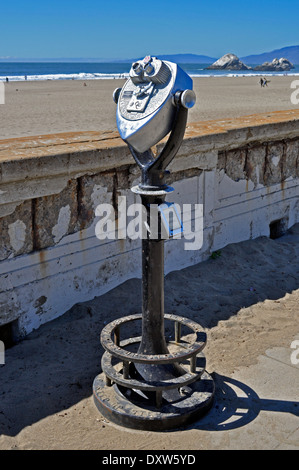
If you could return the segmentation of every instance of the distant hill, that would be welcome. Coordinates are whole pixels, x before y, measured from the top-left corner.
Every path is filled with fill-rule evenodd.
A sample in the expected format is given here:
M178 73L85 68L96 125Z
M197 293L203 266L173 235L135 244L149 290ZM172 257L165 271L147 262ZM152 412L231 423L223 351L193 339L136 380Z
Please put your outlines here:
M290 46L279 49L274 50L270 52L266 52L261 54L251 55L241 58L241 60L247 64L261 64L265 62L270 62L276 58L280 59L281 58L285 58L294 64L299 64L299 46Z
M290 46L259 54L245 56L239 59L247 65L258 65L266 62L270 62L275 58L285 58L294 64L299 64L299 45L295 46ZM108 63L112 62L123 63L131 63L137 60L143 59L145 57L120 59L88 58L51 58L53 59L46 58L42 59L24 58L0 57L0 63L5 62L98 62L102 63L104 62ZM218 58L196 54L187 53L185 54L156 54L160 59L182 64L186 63L209 64L213 64Z
M213 58L205 55L187 54L182 54L164 55L158 54L157 57L162 60L166 60L171 61L177 63L196 63L205 64L212 63L216 61L216 58Z
M118 59L100 58L37 58L20 58L0 57L0 62L65 62L72 62L76 63L78 62L83 63L87 62L112 63L131 63L137 60L143 59L145 57L133 58ZM165 60L172 61L176 63L195 63L206 64L215 62L217 58L213 58L205 55L187 54L176 54L170 55L152 54L152 56L156 56L160 59Z
M287 59L294 64L299 64L299 46L291 46L267 52L261 54L251 55L244 57L242 57L239 59L247 65L261 64L265 62L270 62L277 57L279 59L283 57ZM218 58L214 58L206 55L189 54L156 54L159 59L166 60L182 64L187 63L210 64L214 63ZM120 62L132 62L135 60L139 60L144 58L140 57L136 59L125 59ZM151 55L155 56L155 54Z

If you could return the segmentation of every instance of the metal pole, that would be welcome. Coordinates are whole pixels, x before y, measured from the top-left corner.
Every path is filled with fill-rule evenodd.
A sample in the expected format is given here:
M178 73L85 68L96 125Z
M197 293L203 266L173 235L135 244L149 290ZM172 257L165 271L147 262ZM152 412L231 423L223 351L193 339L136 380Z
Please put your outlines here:
M158 239L150 239L150 234L147 232L147 238L142 240L142 312L143 316L142 325L142 340L139 349L139 353L146 354L164 354L168 353L164 332L164 241L158 233ZM156 204L160 202L153 198L142 196L142 202L147 212L147 220L150 221L150 203L153 202Z

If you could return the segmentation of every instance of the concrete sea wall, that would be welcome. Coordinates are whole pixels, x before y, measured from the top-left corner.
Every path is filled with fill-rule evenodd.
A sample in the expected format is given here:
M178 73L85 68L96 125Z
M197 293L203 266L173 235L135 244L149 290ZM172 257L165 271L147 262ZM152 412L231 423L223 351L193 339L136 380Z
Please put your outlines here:
M99 204L107 203L113 205L117 218L119 196L126 196L127 205L140 200L130 189L140 181L140 172L126 146L115 132L82 132L23 138L0 141L0 333L7 327L17 339L24 336L44 323L61 315L76 303L91 299L102 294L128 279L141 276L141 262L140 241L128 238L99 240L94 233L99 218L94 212ZM184 239L165 241L165 273L203 261L215 251L229 244L264 236L275 236L299 221L299 111L292 110L221 121L208 121L189 124L180 150L170 167L168 181L175 189L166 200L182 204L203 204L203 243L200 249L187 248Z

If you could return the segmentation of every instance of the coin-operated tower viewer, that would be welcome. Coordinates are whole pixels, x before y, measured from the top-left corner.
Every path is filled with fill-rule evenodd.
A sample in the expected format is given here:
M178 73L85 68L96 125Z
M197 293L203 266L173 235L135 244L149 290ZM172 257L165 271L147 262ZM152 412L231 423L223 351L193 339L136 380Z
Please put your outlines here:
M130 189L140 196L146 215L144 222L146 236L142 238L142 313L123 317L106 325L101 334L101 343L105 350L101 360L102 372L94 379L93 390L95 403L102 415L112 422L130 428L161 431L184 425L199 419L211 408L215 391L213 379L205 370L205 357L202 351L206 343L206 335L200 325L190 319L164 312L164 247L165 231L170 238L184 230L179 215L173 209L174 204L165 201L166 196L174 190L165 183L166 169L180 148L186 127L188 111L195 103L192 79L175 63L160 60L155 57L148 56L132 64L129 78L122 88L115 90L113 97L117 104L116 119L120 136L127 144L134 159L141 171L141 183ZM155 157L150 149L169 133L169 137L160 154ZM127 338L124 332L128 330L128 324L134 332L141 323L141 335ZM172 325L173 335L166 339L165 332L165 320ZM154 206L158 219L157 230L151 231ZM172 223L167 214L172 209Z

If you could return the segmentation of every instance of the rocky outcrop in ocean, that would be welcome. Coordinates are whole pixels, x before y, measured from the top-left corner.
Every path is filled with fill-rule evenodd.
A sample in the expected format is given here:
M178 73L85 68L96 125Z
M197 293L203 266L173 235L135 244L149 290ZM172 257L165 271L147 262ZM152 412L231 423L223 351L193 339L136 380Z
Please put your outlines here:
M254 69L256 71L288 71L296 67L288 60L286 58L282 58L278 59L276 58L271 62L266 62L261 65L256 66Z
M250 70L251 68L243 63L236 55L229 53L227 54L226 54L211 65L205 69L209 70Z

